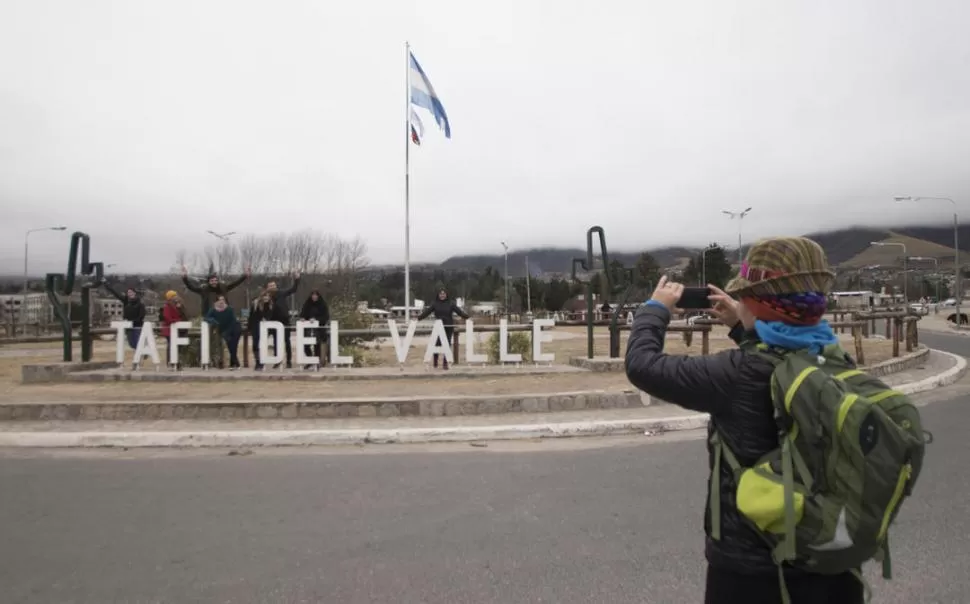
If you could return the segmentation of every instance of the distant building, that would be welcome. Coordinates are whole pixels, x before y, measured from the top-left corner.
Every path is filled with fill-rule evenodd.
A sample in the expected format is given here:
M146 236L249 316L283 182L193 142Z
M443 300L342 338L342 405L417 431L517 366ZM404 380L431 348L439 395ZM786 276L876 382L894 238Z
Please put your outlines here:
M467 311L469 314L491 316L500 314L501 310L501 303L496 301L488 301L484 302L479 302L471 306Z
M104 323L109 323L116 320L122 320L124 304L120 301L113 297L98 297L93 302L92 320L98 317ZM146 308L146 321L157 321L159 295L152 291L143 291L141 295Z
M47 295L43 293L29 293L25 296L18 294L12 294L0 295L0 305L2 305L4 318L7 322L20 324L25 323L29 324L46 323L50 321L51 311Z
M835 302L837 308L841 310L859 310L871 308L874 304L874 299L877 294L871 291L840 291L831 293L831 297Z

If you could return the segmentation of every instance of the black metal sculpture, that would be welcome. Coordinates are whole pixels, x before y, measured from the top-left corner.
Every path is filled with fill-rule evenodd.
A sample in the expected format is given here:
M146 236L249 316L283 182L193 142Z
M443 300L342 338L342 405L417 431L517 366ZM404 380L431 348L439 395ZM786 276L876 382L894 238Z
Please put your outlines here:
M606 281L602 286L606 299L620 292L624 282L628 280L630 286L623 300L623 304L632 292L633 274L632 269L622 270L616 270L611 265L605 240L605 234L603 228L599 226L594 226L587 230L587 253L586 258L573 258L571 275L573 280L586 285L587 354L589 359L594 357L593 335L594 321L592 278L584 280L577 275L577 267L589 274L593 269L595 261L593 237L596 233L599 237L602 270L602 278ZM610 356L616 359L619 355L619 332L617 320L622 304L614 313L610 328Z
M92 341L90 331L90 290L99 286L103 278L103 262L90 262L90 236L81 232L73 232L71 239L68 266L65 274L47 273L45 281L45 291L53 309L62 326L64 351L63 358L66 363L72 360L73 344L73 334L71 317L59 300L57 295L69 297L73 294L77 270L78 251L80 246L81 257L80 276L87 278L81 284L81 327L80 331L82 362L89 362L92 357Z

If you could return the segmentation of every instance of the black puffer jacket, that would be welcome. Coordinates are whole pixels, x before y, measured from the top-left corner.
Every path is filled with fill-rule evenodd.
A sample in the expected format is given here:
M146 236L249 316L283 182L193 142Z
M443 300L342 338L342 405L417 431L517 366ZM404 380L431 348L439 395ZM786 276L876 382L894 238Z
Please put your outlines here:
M105 282L103 286L109 293L123 304L122 315L124 320L132 322L133 328L138 328L142 326L146 317L146 308L140 297L136 295L135 298L128 298L127 293L123 294L114 289L112 286Z
M436 297L432 302L425 307L418 317L419 321L423 320L433 313L436 320L441 320L444 326L449 327L454 325L454 320L453 315L456 314L465 319L470 317L458 305L449 298L442 300Z
M778 431L773 416L769 381L774 367L767 359L736 349L705 356L677 356L664 354L663 349L670 313L664 307L644 306L638 311L631 329L626 355L626 372L631 383L652 396L694 411L710 413L728 447L733 451L742 465L751 466L762 456L778 447ZM708 502L705 507L706 556L710 565L741 574L778 573L768 546L742 518L736 508L735 483L727 464L722 464L722 471L715 487L721 492L721 540L712 540L709 500L712 483L708 481ZM757 338L755 333L746 333L739 325L730 332L736 343L747 337ZM709 445L709 470L713 469L713 453ZM796 570L786 568L786 574L799 574Z

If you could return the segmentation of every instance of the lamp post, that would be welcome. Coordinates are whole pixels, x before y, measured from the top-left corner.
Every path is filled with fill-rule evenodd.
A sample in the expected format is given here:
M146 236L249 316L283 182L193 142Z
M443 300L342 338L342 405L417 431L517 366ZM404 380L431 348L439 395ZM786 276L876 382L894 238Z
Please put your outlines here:
M742 225L744 217L753 209L749 207L744 210L739 212L736 212L725 210L721 212L727 215L732 219L738 219L738 250L739 272L741 266L743 263L742 240Z
M30 229L25 232L24 247L24 280L22 298L22 302L19 319L22 327L24 335L26 335L26 314L28 287L29 278L28 273L29 239L31 233L43 231L62 231L66 230L66 226L57 226L53 227L45 227Z
M908 303L908 277L905 276L907 265L907 253L905 244L898 242L870 242L871 246L887 247L892 246L897 246L902 248L903 252L903 271L904 277L903 281L904 297L904 305Z
M508 246L505 241L500 241L501 244L504 250L505 279L504 290L504 304L506 317L509 318L509 279L508 256Z
M531 300L531 290L530 279L531 273L528 258L528 254L525 257L526 281L527 314L531 317L532 313Z
M925 200L934 201L946 201L953 205L953 226L954 248L954 271L955 275L954 288L954 293L956 317L955 324L959 327L962 323L960 311L962 296L959 243L959 237L958 233L959 225L956 202L952 198L944 197L918 196L897 196L893 199L898 202L916 202Z

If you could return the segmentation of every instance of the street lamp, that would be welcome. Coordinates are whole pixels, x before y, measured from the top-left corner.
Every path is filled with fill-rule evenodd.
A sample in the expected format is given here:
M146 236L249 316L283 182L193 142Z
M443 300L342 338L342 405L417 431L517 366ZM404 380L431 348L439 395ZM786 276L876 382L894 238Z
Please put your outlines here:
M21 325L25 326L26 308L27 304L28 284L29 276L28 278L29 234L42 231L62 231L66 230L66 226L56 226L54 227L45 227L30 229L25 232L24 249L24 279L22 301L22 305L20 311L20 319ZM24 327L24 333L26 336L26 328Z
M903 252L903 272L904 276L903 280L904 296L904 304L908 304L908 277L905 276L907 265L907 253L905 244L898 242L870 242L871 246L887 247L892 246L897 246L902 248Z
M504 300L505 312L507 318L509 315L509 279L508 256L508 246L505 241L501 241L504 251L505 277Z
M945 197L915 196L894 196L895 202L916 202L924 200L935 201L946 201L953 205L953 226L954 248L954 270L955 276L954 293L956 317L955 323L958 327L962 324L960 310L962 295L959 243L959 238L958 234L959 224L958 215L956 210L957 206L956 202L951 198Z
M732 219L738 218L738 248L739 270L743 263L742 242L742 224L744 217L752 210L751 206L742 211L737 212L722 210L722 213L726 214Z
M211 230L207 230L206 232L211 235L224 241L228 241L230 236L235 235L237 232L218 233Z

